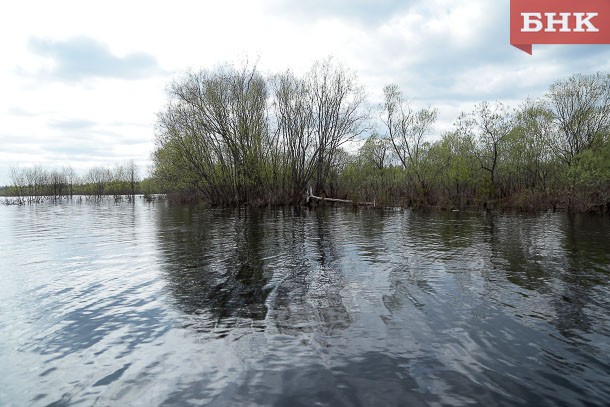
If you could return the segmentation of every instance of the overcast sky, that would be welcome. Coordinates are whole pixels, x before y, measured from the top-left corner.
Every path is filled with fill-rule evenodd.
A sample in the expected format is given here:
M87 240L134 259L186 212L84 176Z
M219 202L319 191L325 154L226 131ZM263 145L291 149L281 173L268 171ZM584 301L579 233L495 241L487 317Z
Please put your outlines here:
M95 165L110 166L133 158L145 170L154 146L156 113L166 104L166 86L183 71L210 68L224 62L256 62L263 72L305 71L316 61L330 55L357 73L372 105L380 103L383 86L395 82L416 105L430 105L440 110L435 135L449 128L461 111L470 111L476 102L499 100L515 106L525 98L543 96L550 83L573 74L609 70L610 46L534 45L533 57L509 45L509 0L368 0L134 1L23 1L4 2L0 23L0 185L9 184L8 168L40 164L50 169L71 165L80 172Z

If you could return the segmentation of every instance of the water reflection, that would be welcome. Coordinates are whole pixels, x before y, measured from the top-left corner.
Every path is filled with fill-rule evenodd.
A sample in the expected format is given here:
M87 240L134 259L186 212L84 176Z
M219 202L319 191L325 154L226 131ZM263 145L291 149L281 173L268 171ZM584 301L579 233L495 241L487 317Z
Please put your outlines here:
M345 286L345 281L339 272L329 267L304 265L290 270L274 290L274 295L269 303L270 311L270 318L274 323L280 333L294 335L305 332L320 332L328 336L338 335L339 331L348 327L351 319L340 292Z
M563 238L562 251L565 257L558 272L558 282L555 287L555 297L553 301L557 316L557 327L563 335L571 337L579 337L584 333L591 333L593 325L597 324L596 318L591 320L589 311L592 307L598 309L609 304L606 296L600 296L597 287L601 285L607 285L610 272L610 244L610 224L607 218L598 219L585 215L565 217L561 225Z
M329 211L323 211L307 217L302 213L294 217L290 229L297 232L289 244L283 246L283 252L288 266L282 273L282 278L275 287L272 299L269 303L270 317L280 333L294 335L307 332L320 332L328 336L336 335L349 326L351 318L343 300L342 292L346 287L346 281L338 263L338 249L334 239L340 236L342 231L337 231L337 237L329 224ZM314 251L317 255L312 261L303 250L312 239L314 243Z
M337 253L332 232L328 224L328 212L315 216L297 209L287 209L275 212L260 210L235 210L201 211L191 208L171 208L159 218L159 243L161 251L165 255L164 268L169 283L168 287L179 309L189 316L185 325L203 332L213 331L222 337L228 328L252 326L264 329L264 320L272 321L279 332L294 335L305 332L319 331L329 335L349 325L350 317L342 299L341 291L345 289L345 281L339 269L333 266Z
M159 245L164 257L164 268L168 281L168 287L178 307L185 313L197 317L187 322L196 329L205 330L221 326L229 327L264 320L266 313L265 303L269 292L265 287L269 280L271 273L263 257L273 257L273 248L269 246L263 221L263 215L258 211L198 211L190 207L171 208L166 212L160 212ZM271 248L271 253L264 251Z
M599 219L585 227L576 224L586 222L590 218L585 215L575 216L566 216L558 214L547 214L539 216L520 216L520 222L515 223L512 216L489 216L489 232L491 249L498 267L505 272L508 281L526 290L524 295L529 296L526 292L536 291L549 300L535 311L544 319L553 322L564 336L569 337L573 335L573 331L588 333L591 329L591 322L587 310L598 303L599 297L590 295L599 284L607 285L607 279L603 277L605 268L610 261L610 254L607 250L608 230L607 219Z
M331 208L312 211L295 209L221 210L139 202L135 205L73 204L1 209L0 260L0 356L9 368L0 377L0 405L301 405L603 405L610 398L610 251L610 221L605 218L556 214L525 215L442 212L383 211L367 209Z

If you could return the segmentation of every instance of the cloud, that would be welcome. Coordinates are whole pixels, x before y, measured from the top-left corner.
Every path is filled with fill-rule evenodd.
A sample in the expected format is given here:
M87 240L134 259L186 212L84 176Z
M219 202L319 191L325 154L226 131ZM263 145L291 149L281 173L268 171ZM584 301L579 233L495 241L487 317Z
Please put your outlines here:
M33 37L28 40L29 49L38 56L51 59L53 65L48 69L38 71L36 75L46 79L54 79L67 82L78 81L89 78L104 78L137 79L151 76L162 72L155 58L147 53L133 53L120 57L112 54L106 45L100 42L86 37L79 37L61 41L55 41Z
M462 89L455 86L463 72L496 72L496 67L500 67L499 72L506 71L505 67L516 62L520 55L518 51L512 49L508 43L508 12L485 1L479 0L458 3L445 0L410 1L407 8L396 8L394 13L377 26L349 26L354 32L345 42L340 52L349 59L348 64L356 68L368 90L373 102L381 102L383 85L395 82L408 97L433 105L449 102L477 101L484 97L501 98L503 89L478 87L476 93L472 89Z
M552 61L562 68L562 71L567 74L578 72L588 72L607 71L610 58L610 50L608 45L534 45L534 59L539 53L541 58Z
M408 1L409 7L404 9L397 8L392 16L376 27L361 27L363 41L347 43L345 54L349 55L353 64L357 64L369 90L379 102L383 85L395 82L408 98L412 98L423 105L460 107L486 100L503 100L511 104L529 97L543 96L551 83L579 72L587 73L602 70L610 57L610 51L607 46L568 45L536 46L532 57L509 45L509 11L508 2L491 3L485 0L473 0L469 2L457 2L448 0Z
M49 127L54 129L67 131L88 129L93 127L97 124L93 121L81 119L71 119L69 120L56 120L49 122Z
M271 11L288 17L294 19L310 21L325 18L347 19L353 21L365 24L378 24L405 10L408 6L404 0L312 0L306 1L294 0L290 1L272 0L267 7Z
M38 115L38 114L17 106L12 106L6 110L6 114L7 113L12 116L19 117L34 117Z

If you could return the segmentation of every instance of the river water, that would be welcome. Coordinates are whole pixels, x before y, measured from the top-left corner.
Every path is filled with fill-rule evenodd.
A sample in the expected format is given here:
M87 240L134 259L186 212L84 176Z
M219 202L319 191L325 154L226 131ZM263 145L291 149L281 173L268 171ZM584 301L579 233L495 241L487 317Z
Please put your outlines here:
M570 216L558 213L530 215L330 208L323 210L219 210L139 201L135 203L87 202L0 207L0 405L165 406L177 405L248 406L325 406L607 405L610 401L610 224L608 217Z

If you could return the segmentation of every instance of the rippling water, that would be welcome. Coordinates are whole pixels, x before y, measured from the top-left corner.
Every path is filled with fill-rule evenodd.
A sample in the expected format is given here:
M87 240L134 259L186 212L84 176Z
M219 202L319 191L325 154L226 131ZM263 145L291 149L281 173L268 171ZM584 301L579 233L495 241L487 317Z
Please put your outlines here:
M0 208L0 406L88 405L328 405L332 406L373 405L608 405L610 396L610 219L560 214L524 215L336 209L319 210L213 210L138 201L135 205L109 203L70 203Z

